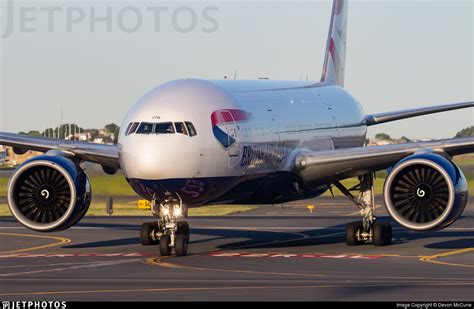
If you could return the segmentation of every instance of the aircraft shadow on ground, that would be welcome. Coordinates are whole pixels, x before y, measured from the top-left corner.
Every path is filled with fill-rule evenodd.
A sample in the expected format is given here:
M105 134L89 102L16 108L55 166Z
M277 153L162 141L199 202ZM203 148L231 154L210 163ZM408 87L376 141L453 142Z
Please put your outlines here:
M424 248L435 249L459 249L470 248L474 248L474 238L458 238L460 239L445 241L432 243L424 246L426 247ZM473 236L472 233L462 233L466 235Z
M304 247L333 244L340 244L345 246L345 224L340 224L321 229L310 230L278 231L266 231L264 227L260 230L225 229L193 228L191 225L191 238L190 245L196 245L215 242L221 242L214 248L220 250L242 250L256 248L277 249L285 248ZM474 247L474 232L466 231L445 230L434 232L413 232L405 230L400 230L398 225L393 224L394 229L393 245L399 245L422 239L457 238L452 240L431 243L423 246L426 248L433 249L458 249L469 247ZM134 237L130 238L122 238L68 245L62 248L89 248L112 247L132 245L140 245L140 241L139 237ZM139 229L136 225L112 224L105 224L112 229L127 230L136 230L138 234ZM97 224L87 223L80 226L97 227L104 227L104 224ZM206 238L193 240L193 235L207 236ZM388 220L388 217L380 218L382 220Z
M92 223L88 222L84 223L82 222L77 225L77 227L84 228L91 228L91 229L95 228L121 230L133 230L140 231L140 225L131 223L132 224L120 223L106 223L102 222L98 223ZM0 217L0 223L18 223L18 222L15 218L11 217L5 217Z
M136 237L132 238L125 238L109 240L85 243L63 246L63 248L70 249L96 248L112 247L119 246L135 245L140 244L140 238Z

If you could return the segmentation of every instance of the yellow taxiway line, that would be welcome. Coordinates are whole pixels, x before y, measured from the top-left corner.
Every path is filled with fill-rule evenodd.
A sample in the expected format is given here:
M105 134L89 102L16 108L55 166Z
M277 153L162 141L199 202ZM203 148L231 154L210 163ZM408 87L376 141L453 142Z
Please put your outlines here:
M441 265L452 266L465 267L470 268L474 268L474 265L470 265L464 264L445 262L439 261L437 259L441 258L455 255L474 251L474 248L465 248L463 249L455 250L429 256L424 256L419 259L420 261L430 263Z
M1 293L0 296L4 297L7 296L11 296L54 295L77 294L95 294L118 293L132 293L155 292L179 292L202 291L232 291L249 290L262 289L260 290L269 289L310 289L333 288L338 288L348 286L344 284L328 284L324 285L308 285L294 286L290 285L284 286L240 286L218 287L175 288L159 288L137 289L121 289L87 290L56 291L25 292L15 293ZM453 283L443 283L435 282L433 283L423 283L423 286L445 286L449 285L458 286L474 286L474 283L465 282ZM358 284L357 287L373 287L394 286L394 284Z
M212 272L243 273L242 274L268 275L273 276L290 276L312 278L322 278L326 277L341 278L360 278L360 276L350 275L324 274L297 273L285 272L271 272L236 269L230 269L208 268L191 266L181 265L166 261L168 259L173 257L150 258L146 259L143 263L153 266L163 267L164 268L185 269ZM428 280L447 280L455 282L457 281L461 282L465 279L455 278L435 278L408 276L367 276L366 278L374 279L393 280L407 280L428 282ZM418 256L389 256L392 257L415 258L421 258Z
M48 239L52 239L57 241L57 242L49 244L38 246L31 247L15 250L3 252L0 252L0 254L12 254L17 253L28 252L43 249L54 247L66 244L71 242L71 239L66 238L62 237L44 236L42 235L20 234L10 233L0 233L0 235L6 236L25 237L35 238Z

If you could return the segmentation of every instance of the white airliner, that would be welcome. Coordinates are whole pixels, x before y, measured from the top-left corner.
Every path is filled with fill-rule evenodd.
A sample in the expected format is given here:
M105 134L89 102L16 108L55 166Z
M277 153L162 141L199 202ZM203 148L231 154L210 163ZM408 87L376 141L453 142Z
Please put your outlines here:
M391 224L375 220L374 211L373 173L386 168L389 172L384 187L384 201L389 214L400 225L415 231L439 230L453 223L463 213L468 197L468 186L462 172L451 160L452 156L474 152L474 137L394 145L365 147L367 127L391 121L474 106L474 101L385 113L366 115L358 101L343 88L344 82L348 2L335 0L333 7L321 82L276 82L264 80L249 81L184 79L168 82L148 92L130 110L125 119L117 146L38 138L8 133L0 133L0 144L11 146L17 154L29 149L46 153L22 164L12 175L8 185L8 202L11 212L20 223L34 231L49 232L66 229L78 223L87 212L91 199L90 183L79 163L86 161L101 164L106 173L112 174L121 168L130 185L141 197L151 201L155 222L142 224L141 236L143 245L158 245L161 256L170 255L173 247L178 256L187 255L190 228L186 222L188 207L217 203L249 203L262 204L283 202L318 196L335 185L360 209L362 220L347 225L346 239L347 245L358 245L368 241L378 246L391 244L392 236ZM360 185L346 189L339 181L358 175Z

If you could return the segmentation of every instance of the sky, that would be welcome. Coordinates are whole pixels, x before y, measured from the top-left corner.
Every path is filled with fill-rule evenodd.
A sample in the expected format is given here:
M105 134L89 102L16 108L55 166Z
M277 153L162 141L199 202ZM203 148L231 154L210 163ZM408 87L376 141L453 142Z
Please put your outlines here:
M236 75L238 79L256 79L263 76L275 80L320 80L331 7L331 1L174 1L86 1L82 0L37 1L1 0L0 56L1 77L0 88L0 130L9 132L28 131L57 125L61 122L76 123L85 128L98 128L112 122L121 124L130 106L149 90L166 81L190 77L217 79ZM345 88L359 100L368 114L431 105L474 100L474 49L473 28L474 0L416 1L378 1L350 1L349 12ZM451 138L457 131L474 124L474 110L468 109L395 122L369 128L369 137L383 131L394 137L406 136L412 138Z

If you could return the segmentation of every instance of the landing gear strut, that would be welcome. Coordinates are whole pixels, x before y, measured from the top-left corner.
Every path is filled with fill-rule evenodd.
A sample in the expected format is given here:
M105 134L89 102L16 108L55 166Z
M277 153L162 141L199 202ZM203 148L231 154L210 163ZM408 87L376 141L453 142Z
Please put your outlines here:
M390 245L392 240L392 229L390 223L386 222L376 222L377 218L374 214L375 207L375 203L373 187L373 174L366 174L359 177L359 184L347 190L339 181L334 182L334 185L360 209L360 213L363 218L361 221L353 222L348 224L346 230L346 243L350 246L360 245L367 242L371 242L376 246L381 246ZM360 191L357 197L352 195L351 191Z
M161 204L155 199L152 200L152 214L158 219L157 222L145 223L142 225L141 232L141 241L144 246L154 245L158 245L160 254L162 256L170 256L173 247L177 256L183 256L187 255L188 245L190 237L189 224L184 220L187 216L187 208L183 205L182 201L179 197L175 198L170 195Z

